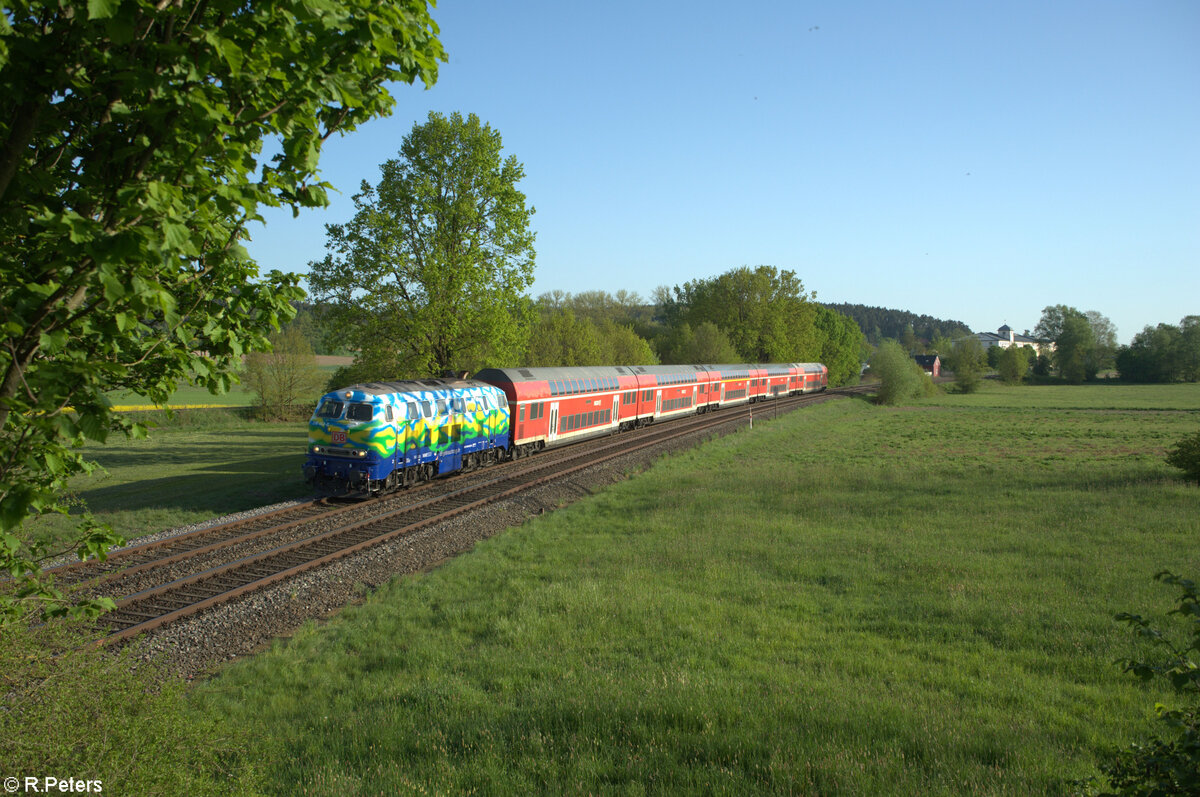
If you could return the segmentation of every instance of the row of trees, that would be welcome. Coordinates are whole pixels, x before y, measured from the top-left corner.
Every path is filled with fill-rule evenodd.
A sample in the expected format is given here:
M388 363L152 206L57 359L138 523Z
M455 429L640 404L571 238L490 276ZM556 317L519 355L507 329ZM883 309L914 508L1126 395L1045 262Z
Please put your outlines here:
M942 319L902 310L848 303L826 304L830 309L852 318L858 325L871 345L877 346L887 339L895 340L907 351L914 353L924 353L937 339L957 339L971 334L970 329L960 321Z
M1167 324L1146 327L1126 346L1117 346L1115 328L1109 319L1095 311L1082 312L1065 304L1046 307L1035 331L1036 335L1055 344L1053 354L1048 361L1039 360L1034 367L1047 372L1051 364L1061 377L1072 383L1094 380L1100 372L1115 369L1122 380L1137 382L1161 382L1200 381L1200 315L1185 316L1178 326Z
M1119 349L1115 359L1116 367L1122 379L1137 382L1200 382L1200 316L1190 315L1181 320L1180 325L1159 324L1155 327L1148 326L1134 337L1130 345Z

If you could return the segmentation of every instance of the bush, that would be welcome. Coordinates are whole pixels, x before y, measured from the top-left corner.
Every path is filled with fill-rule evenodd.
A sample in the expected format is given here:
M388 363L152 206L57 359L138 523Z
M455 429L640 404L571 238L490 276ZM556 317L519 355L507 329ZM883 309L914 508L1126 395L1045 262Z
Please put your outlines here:
M977 337L969 336L955 342L948 358L946 358L947 366L954 374L956 389L962 393L973 393L979 388L985 364L993 348L985 353Z
M1176 642L1166 633L1151 627L1150 622L1137 615L1119 614L1116 619L1131 626L1137 635L1149 642L1164 655L1147 659L1130 659L1122 661L1123 669L1146 681L1162 679L1178 694L1184 697L1186 705L1179 709L1169 709L1160 703L1156 707L1158 716L1168 730L1169 739L1156 738L1145 744L1133 744L1129 749L1116 753L1113 760L1100 764L1114 794L1125 795L1200 795L1200 656L1200 601L1195 583L1163 570L1154 577L1161 582L1181 588L1176 607L1168 613L1184 619L1187 637L1181 642Z
M933 388L931 381L920 367L896 341L884 341L870 359L871 373L881 380L877 395L877 402L885 404L896 404L923 395L928 395Z
M1200 432L1180 440L1168 454L1166 458L1167 463L1184 471L1187 478L1200 484Z
M1032 350L1022 347L1012 346L1002 350L997 359L997 368L1001 380L1007 384L1021 384L1029 368L1028 357Z

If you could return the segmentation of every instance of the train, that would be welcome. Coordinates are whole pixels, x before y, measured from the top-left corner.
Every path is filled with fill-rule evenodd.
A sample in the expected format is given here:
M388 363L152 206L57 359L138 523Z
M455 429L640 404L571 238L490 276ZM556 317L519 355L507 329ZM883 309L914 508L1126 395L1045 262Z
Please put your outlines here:
M328 392L319 399L309 423L308 453L302 470L307 481L324 491L375 494L504 460L516 459L542 450L682 416L827 389L828 369L821 363L764 364L485 368L469 379L434 379L370 382Z

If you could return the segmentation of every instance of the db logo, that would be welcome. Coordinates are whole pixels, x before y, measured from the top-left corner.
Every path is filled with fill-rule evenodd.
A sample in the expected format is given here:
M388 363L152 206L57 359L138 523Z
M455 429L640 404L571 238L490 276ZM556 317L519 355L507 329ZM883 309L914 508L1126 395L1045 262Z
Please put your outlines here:
M346 443L346 432L343 430L332 430L331 433L332 444L341 445Z

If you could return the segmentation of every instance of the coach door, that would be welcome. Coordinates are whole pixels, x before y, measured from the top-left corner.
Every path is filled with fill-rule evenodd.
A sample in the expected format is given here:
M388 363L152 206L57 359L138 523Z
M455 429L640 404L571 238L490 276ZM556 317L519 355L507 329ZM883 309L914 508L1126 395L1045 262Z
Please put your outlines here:
M612 402L612 413L610 425L615 428L619 423L619 407L620 393L613 395Z
M548 429L547 438L548 442L554 442L558 436L559 407L558 402L551 403L549 426Z

